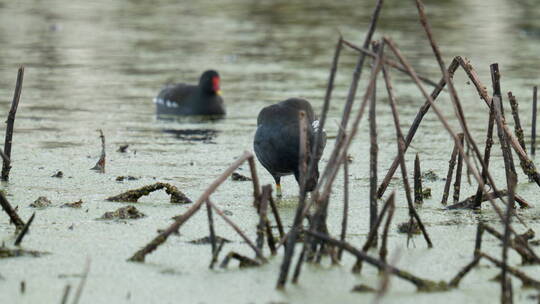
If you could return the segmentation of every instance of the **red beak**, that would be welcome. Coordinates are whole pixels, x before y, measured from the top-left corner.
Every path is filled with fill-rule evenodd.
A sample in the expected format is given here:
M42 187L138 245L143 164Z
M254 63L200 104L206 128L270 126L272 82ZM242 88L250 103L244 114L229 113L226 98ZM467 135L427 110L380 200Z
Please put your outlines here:
M220 86L220 78L216 76L212 78L213 87L213 91L218 95L221 95Z

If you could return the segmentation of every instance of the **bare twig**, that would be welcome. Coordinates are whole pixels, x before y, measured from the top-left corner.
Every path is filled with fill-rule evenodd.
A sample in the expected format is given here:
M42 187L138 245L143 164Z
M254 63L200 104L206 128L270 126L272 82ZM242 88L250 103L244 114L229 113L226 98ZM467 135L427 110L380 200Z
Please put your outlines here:
M231 259L235 259L239 261L239 266L240 268L245 267L251 267L258 266L262 265L258 261L242 255L235 252L230 252L224 259L220 265L220 268L226 268Z
M456 160L458 152L457 143L455 143L454 146L449 162L449 166L446 180L443 192L443 196L441 202L441 204L446 205L449 194L451 182L452 182L453 175L453 171L456 163Z
M395 208L395 203L392 195L392 200L390 200L390 206L388 212L388 213L383 231L382 238L382 242L381 247L379 252L380 260L385 263L386 263L386 257L388 253L387 244L388 242L387 237L388 239L388 234L393 216Z
M71 288L71 284L70 286L69 284L65 286L63 295L61 300L61 304L66 304L68 299Z
M392 192L386 201L382 208L380 213L377 218L377 221L373 230L369 232L368 236L361 250L364 252L366 252L371 248L376 235L376 233L383 220L386 213L392 204L394 206L395 196L395 192ZM352 271L355 273L360 273L362 266L362 260L359 259L355 264Z
M532 120L531 141L531 153L534 157L535 153L536 147L535 148L536 136L536 127L537 107L537 91L538 87L534 85L533 90L533 94L532 115Z
M16 85L12 102L11 106L6 123L7 123L6 129L5 138L4 150L2 154L3 162L1 177L2 181L6 181L9 179L9 175L11 167L11 151L13 135L15 118L21 94L24 74L24 66L20 66L18 70Z
M16 246L20 245L20 244L22 241L27 232L28 232L29 228L33 221L35 216L35 212L34 212L22 229L18 236L17 237L14 244Z
M390 74L383 65L382 70L383 74L389 99L389 103L392 112L394 125L396 132L397 146L398 154L398 158L401 169L402 176L408 207L413 205L411 194L411 190L410 185L408 179L408 175L404 156L405 152L406 146L402 131L401 129L396 99L393 91L393 87L391 79Z
M212 209L207 199L206 203L206 207L208 220L209 228L209 239L210 239L212 255L216 252L217 248L216 235L215 236L214 223L213 218ZM211 266L213 266L212 263Z
M345 241L346 237L347 225L348 220L349 202L349 192L348 187L349 189L348 166L348 162L346 159L343 164L344 176L344 185L343 204L342 227L341 231L340 238L341 241ZM338 260L341 260L343 250L344 249L340 248L337 255Z
M514 194L515 186L517 182L514 175L510 174L509 179L509 198L506 210L504 222L505 229L504 230L503 243L502 256L501 279L502 303L508 304L512 302L511 291L511 287L508 283L510 279L507 277L508 265L508 249L510 240L510 236L511 232L510 230L512 213L513 209ZM494 104L496 101L494 98Z
M217 262L219 254L221 251L224 245L225 241L226 240L222 238L221 240L220 238L220 242L216 249L213 253L210 265L209 266L210 269L213 269L216 262Z
M416 153L414 165L414 191L415 203L420 204L424 203L423 202L422 185L421 175L420 162L419 155L420 154Z
M460 153L458 156L456 172L455 180L454 185L454 190L453 199L454 203L460 202L459 201L460 192L461 186L461 180L463 164L463 157ZM459 132L458 136L461 146L465 145L464 144L464 134Z
M382 271L385 271L409 282L415 285L419 291L438 291L447 290L449 286L444 282L435 282L420 278L410 273L397 268L370 256L364 252L354 247L348 243L339 241L321 233L305 230L305 233L309 234L326 242L333 246L340 247L352 254L358 259L370 264Z
M445 207L449 210L458 209L476 209L480 207L481 203L486 201L493 200L498 198L503 197L508 195L508 191L504 190L500 190L496 192L485 193L481 196L479 200L477 201L478 198L476 194L467 198L461 202ZM521 208L530 208L531 206L524 198L520 196L515 194L515 201L519 204Z
M508 273L512 274L512 275L521 280L525 288L526 287L533 287L537 289L540 289L540 281L537 280L530 277L524 273L513 267L508 266L507 269ZM479 252L479 256L485 258L497 266L497 267L501 268L503 267L503 263L499 260L498 260L491 256L483 252Z
M77 304L79 301L83 291L88 275L90 268L91 260L88 258L87 258L83 274L82 275L81 279L76 291L73 299L72 304Z
M370 183L369 194L370 230L372 230L377 219L377 190L378 180L377 175L378 153L377 135L376 112L376 81L375 81L369 103L369 122L370 144L370 166L369 173ZM384 44L380 45L376 42L372 48L380 54L383 54L383 50L377 50L384 47ZM377 244L377 236L376 234L373 244L375 247ZM373 69L377 68L374 64Z
M4 191L0 191L0 205L1 205L3 209L10 218L11 222L13 222L17 229L22 229L25 225L25 224L14 209L6 198L3 192Z
M478 264L480 260L480 256L475 256L472 262L466 265L463 269L459 271L453 279L451 279L448 285L451 287L456 288L458 287L460 282L470 270L474 268Z
M276 205L272 197L272 195L270 195L269 198L268 197L272 212L276 221L276 224L280 235L280 239L284 237L285 234L284 231L280 216Z
M307 246L304 246L298 258L297 262L293 276L292 282L295 284L298 282L299 275L300 275L305 256Z
M254 190L254 203L257 207L258 206L260 198L261 193L259 180L257 175L255 162L253 156L252 158L248 158L248 163L250 168L251 178Z
M493 129L494 125L495 115L493 104L490 105L489 115L488 126L483 160L484 166L482 170L482 179L485 184L486 182L486 171L489 167L489 162L491 154L491 148L493 144ZM479 184L476 194L474 204L474 208L481 208L482 194L484 190Z
M511 93L513 92L508 92L508 96L512 111L512 115L514 120L514 129L515 135L517 138L524 151L526 152L525 140L524 139L524 133L521 124L520 116L519 115L518 102L516 101L516 97Z

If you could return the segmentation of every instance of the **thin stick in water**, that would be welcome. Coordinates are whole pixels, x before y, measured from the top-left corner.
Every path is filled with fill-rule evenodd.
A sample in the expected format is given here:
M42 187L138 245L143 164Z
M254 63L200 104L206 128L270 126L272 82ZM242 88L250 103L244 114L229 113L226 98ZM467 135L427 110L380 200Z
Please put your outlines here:
M407 170L404 156L406 148L405 140L401 129L399 116L397 108L397 104L390 75L390 74L384 66L382 69L389 100L389 104L392 112L394 125L396 132L397 147L398 153L398 158L401 169L402 176L407 202L409 206L413 205L412 201L411 190L410 185L408 179L408 174Z
M502 303L512 303L511 291L511 287L508 283L510 279L507 275L508 267L508 251L511 233L510 229L512 216L514 196L515 191L515 186L517 182L514 175L510 175L509 194L509 198L505 214L503 242L502 254L501 283ZM494 99L494 103L496 102Z
M83 290L85 286L88 275L90 268L91 261L90 258L87 258L83 274L82 275L81 279L76 291L73 299L72 304L77 304L79 301L81 297Z
M218 259L220 253L224 245L225 241L225 239L221 238L223 239L220 239L219 245L218 245L216 250L213 253L210 265L209 266L210 269L213 269Z
M255 162L253 157L247 159L249 164L252 182L254 190L254 204L258 207L261 193L259 180L257 175Z
M489 115L488 126L483 160L484 166L482 170L482 179L485 185L487 183L486 170L488 170L491 153L491 149L493 144L493 132L495 116L494 107L493 109L493 102L490 106ZM478 186L476 194L474 201L474 208L477 209L481 207L482 198L484 190L479 184Z
M271 194L271 191L269 196L270 197L268 197L272 212L274 215L274 216L278 230L280 235L280 239L284 237L285 234L284 231L280 216L279 212Z
M534 157L535 153L536 131L536 127L537 107L537 91L538 87L534 85L533 89L533 93L532 114L532 120L531 141L531 153Z
M379 252L380 260L385 263L386 263L386 259L388 252L387 246L388 240L388 234L393 216L395 208L394 195L391 196L389 211L388 209L388 213L383 231L382 238L382 242L381 247Z
M514 120L514 129L515 135L517 138L523 150L526 152L526 148L525 144L523 128L522 129L519 113L519 106L515 96L513 95L511 91L508 91L508 96L512 111L512 115Z
M27 232L28 232L29 228L33 221L35 216L35 212L34 212L22 229L18 236L17 237L14 244L15 246L19 246Z
M3 209L10 218L11 222L15 225L17 229L22 229L25 225L25 224L11 205L5 196L3 191L0 191L0 205L1 205Z
M217 245L215 233L214 228L214 223L213 218L212 209L207 200L206 203L206 207L208 220L209 228L209 236L211 245L212 255L214 254L217 249Z
M348 176L349 172L348 171L348 160L345 160L343 164L344 176L344 185L343 204L342 227L341 231L340 238L341 241L345 241L346 237L347 225L348 220L349 204L349 180ZM338 251L337 255L337 259L340 261L342 256L343 250L341 247Z
M304 232L324 241L333 246L340 247L352 254L358 259L370 264L382 271L385 271L409 282L415 285L419 291L439 291L448 289L447 285L443 282L435 282L417 277L408 272L399 269L370 256L366 253L358 249L346 242L342 242L320 233L306 230Z
M381 224L385 215L389 208L392 201L395 201L395 191L394 193L393 191L384 204L380 213L377 218L377 221L375 225L375 229L369 233L367 238L361 250L366 253L372 246L373 241L375 237L379 227ZM360 273L360 272L362 268L362 262L361 260L357 260L357 261L353 267L352 272L355 273Z
M370 171L369 169L370 185L369 195L370 201L369 209L370 215L370 230L372 230L377 220L377 187L378 183L377 174L378 147L377 140L376 105L376 80L373 88L373 92L370 99L369 106L369 122L370 144ZM373 49L377 52L378 48L384 47L375 42ZM372 246L377 246L377 235L376 235ZM372 68L375 69L375 64Z
M454 146L449 162L449 166L448 170L445 184L443 192L443 196L441 202L441 204L445 205L447 204L447 200L449 195L450 187L453 177L453 172L456 162L456 160L458 152L457 144L455 142Z
M69 284L65 286L63 295L60 303L62 304L66 304L68 299L71 288L71 284L70 286Z
M414 191L415 203L418 204L422 204L423 202L422 186L421 173L419 155L420 154L416 153L414 164Z
M459 202L460 193L461 185L461 180L463 164L463 157L460 153L458 156L456 172L454 187L453 202L455 203ZM465 145L464 144L464 134L459 132L458 136L461 146Z
M460 282L465 276L467 274L476 266L477 266L480 260L480 256L476 256L472 259L474 260L468 264L462 269L458 272L454 278L450 280L449 285L451 287L456 288L458 287Z
M16 85L12 102L11 106L6 123L7 123L5 137L4 151L5 157L3 157L3 163L1 177L2 181L8 181L11 167L11 163L10 160L12 159L11 154L12 143L14 127L15 118L21 94L24 74L24 66L20 66L18 70Z

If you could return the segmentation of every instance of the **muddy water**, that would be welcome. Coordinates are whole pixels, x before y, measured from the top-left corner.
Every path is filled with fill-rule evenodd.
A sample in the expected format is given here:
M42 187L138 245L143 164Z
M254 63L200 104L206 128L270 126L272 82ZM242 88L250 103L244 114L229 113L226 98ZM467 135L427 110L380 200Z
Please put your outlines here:
M31 231L22 247L51 253L39 258L4 259L0 261L0 303L59 302L65 285L77 285L87 257L91 260L90 274L81 300L86 303L225 303L339 303L372 300L373 295L350 293L352 286L361 282L375 287L380 283L376 270L367 266L361 277L349 273L353 260L347 256L342 266L306 266L300 283L282 292L274 290L281 257L272 258L267 266L241 271L234 264L227 270L207 270L211 248L187 242L208 235L204 213L197 215L181 229L181 236L174 236L141 264L127 263L127 258L169 224L172 216L183 213L189 206L170 205L164 192L150 195L136 205L147 217L131 221L97 221L98 216L126 205L103 201L106 197L160 180L177 186L194 200L244 150L250 150L257 112L264 106L292 96L306 97L320 110L333 49L339 31L348 39L361 44L374 1L217 1L100 1L0 1L0 113L8 112L18 64L26 65L24 87L16 123L13 153L14 166L9 182L2 185L12 203L18 206L24 219L37 212ZM531 86L536 83L539 66L537 51L540 46L540 23L534 1L428 1L427 6L436 36L448 63L455 54L469 57L485 83L489 85L489 63L500 62L503 92L512 90L520 102L523 124L530 129ZM436 246L430 251L418 236L408 249L405 236L398 234L394 225L390 235L391 255L398 265L420 276L436 280L450 279L472 257L475 225L480 219L498 225L495 215L487 208L480 213L443 211L439 203L444 180L425 182L435 195L419 209ZM195 82L201 72L209 67L219 70L228 113L225 120L202 122L190 120L157 120L152 99L164 83L178 81ZM410 1L391 1L385 3L377 37L382 33L392 37L421 73L438 81L437 67L416 17L416 9ZM411 284L393 278L385 302L413 303L460 302L490 303L499 300L499 285L488 280L499 272L485 263L464 280L460 289L445 293L417 294ZM363 244L368 226L368 139L365 125L352 147L350 243ZM431 170L443 178L453 143L433 114L428 114L406 158L411 170L414 153L419 152L423 170ZM251 184L227 181L212 197L251 238L255 236L256 217L250 201ZM380 86L378 111L380 170L384 173L396 151L392 123L385 93ZM487 121L485 107L460 71L455 78L472 131L482 138ZM342 56L327 132L334 135L357 55L347 49ZM423 99L404 76L393 72L403 126L408 127ZM279 207L285 223L291 224L298 192L293 178L286 178L283 183L285 197ZM339 177L334 191L329 222L333 235L339 233L343 178ZM223 223L219 222L216 233L234 241L223 248L250 255L249 248ZM101 153L97 129L103 129L107 143L107 167L105 175L90 170ZM538 188L520 175L519 194L537 206ZM397 179L390 188L398 191L396 223L406 221L407 215L401 184ZM504 172L499 150L495 147L491 172L503 188ZM13 229L5 216L0 216L0 239L11 245ZM536 231L540 229L538 207L519 213ZM37 211L27 206L39 196L49 197L54 206ZM524 303L533 291L523 289L514 281L516 300ZM491 238L485 245L486 251L499 255L500 247ZM82 199L82 209L59 208L61 204ZM453 112L445 95L439 103L448 117ZM538 266L521 268L538 279L540 271ZM209 129L202 141L187 135ZM116 176L132 175L138 180L117 182ZM262 182L271 183L271 177L259 166ZM472 195L475 185L462 188L462 196ZM115 152L122 144L129 144L128 153ZM62 179L50 177L60 169L65 174ZM23 295L19 288L21 280L27 285ZM239 172L249 174L245 165ZM515 265L520 259L512 255Z

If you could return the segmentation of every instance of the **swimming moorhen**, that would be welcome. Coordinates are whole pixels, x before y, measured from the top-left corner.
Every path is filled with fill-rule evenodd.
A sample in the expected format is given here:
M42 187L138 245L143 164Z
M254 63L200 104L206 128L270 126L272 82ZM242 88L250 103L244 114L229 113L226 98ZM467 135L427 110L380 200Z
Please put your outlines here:
M312 155L310 155L318 132L323 132L323 139L319 144L319 153L315 157L315 169L306 181L306 191L313 191L319 178L318 163L321 157L326 141L326 134L323 130L319 130L319 121L315 120L315 116L310 103L306 100L298 98L291 98L279 103L265 107L260 112L257 119L257 128L254 140L254 148L256 156L260 162L275 179L277 196L281 197L281 190L280 181L282 176L293 174L299 183L299 150L300 132L299 115L300 111L304 111L309 124L307 130L308 152L308 163Z
M175 85L168 86L162 89L158 95L154 100L157 106L157 114L188 115L225 115L225 110L220 90L220 78L218 73L213 70L207 70L201 76L198 85L190 85L182 83Z

